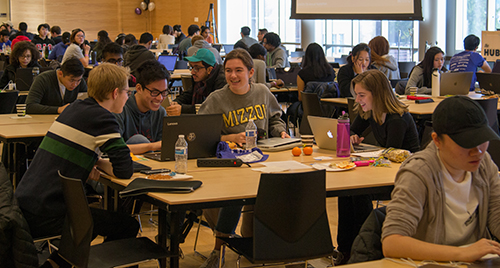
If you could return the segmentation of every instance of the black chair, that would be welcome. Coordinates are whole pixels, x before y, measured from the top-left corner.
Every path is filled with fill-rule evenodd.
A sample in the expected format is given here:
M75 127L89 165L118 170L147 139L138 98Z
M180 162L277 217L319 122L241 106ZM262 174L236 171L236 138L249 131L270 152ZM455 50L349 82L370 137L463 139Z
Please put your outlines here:
M182 60L178 60L175 65L175 69L188 69L188 61Z
M242 255L254 264L264 264L300 261L328 256L338 257L332 243L326 208L326 197L325 182L326 172L322 170L300 173L262 174L259 185L254 211L254 229L252 238L221 238L227 243L221 251L221 256L227 246L238 254L237 267L239 268Z
M482 107L486 114L490 126L498 135L499 131L498 115L497 112L498 98L492 98L490 99L475 99L476 102Z
M112 241L90 247L93 225L92 218L85 195L82 180L69 178L59 174L62 182L64 197L67 208L67 212L66 221L63 229L61 241L59 248L59 254L74 266L79 267L111 267L128 265L134 265L151 260L169 257L168 251L162 247L145 237L124 239Z
M14 112L18 97L19 93L19 91L3 91L5 92L0 92L0 114L9 114Z
M415 62L398 62L398 67L400 71L400 76L402 79L407 78L408 78L411 71L416 64Z
M396 87L399 82L408 81L408 78L404 78L406 79L392 79L390 80L391 86L392 88L396 88Z
M321 107L320 102L318 98L318 94L314 93L301 92L303 113L302 119L300 125L300 133L304 135L312 135L312 131L308 122L307 115L316 116L325 116Z

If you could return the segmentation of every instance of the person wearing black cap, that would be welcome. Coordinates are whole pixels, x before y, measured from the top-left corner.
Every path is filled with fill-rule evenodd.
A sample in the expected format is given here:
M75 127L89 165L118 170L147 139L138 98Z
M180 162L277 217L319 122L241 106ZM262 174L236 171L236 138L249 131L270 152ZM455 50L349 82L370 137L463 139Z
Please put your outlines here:
M466 96L456 96L444 100L437 107L432 115L434 132L432 134L433 141L424 150L413 155L402 164L396 176L391 202L387 205L387 214L382 230L382 244L384 256L394 258L408 258L422 260L474 262L487 254L500 254L500 243L490 240L492 236L500 237L500 184L498 169L486 151L490 141L500 139L498 135L490 128L485 113L479 104ZM468 248L459 246L471 244Z
M487 62L479 53L475 52L480 44L480 39L472 34L467 36L464 40L464 47L465 51L456 54L451 58L450 63L450 72L473 72L473 77L471 82L470 91L475 91L476 74L477 68L480 67L483 71L490 74L492 70Z

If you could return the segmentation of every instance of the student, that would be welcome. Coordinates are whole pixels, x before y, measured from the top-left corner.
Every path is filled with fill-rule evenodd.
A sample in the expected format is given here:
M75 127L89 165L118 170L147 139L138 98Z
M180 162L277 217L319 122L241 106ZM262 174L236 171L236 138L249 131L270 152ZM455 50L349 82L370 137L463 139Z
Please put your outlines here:
M227 85L209 95L207 99L202 105L200 109L200 114L222 114L225 119L221 139L223 141L232 141L240 144L245 143L245 129L248 119L253 119L258 128L263 129L273 137L290 138L286 131L285 124L280 118L281 114L281 110L276 99L272 94L267 87L261 84L253 84L249 83L250 79L253 75L253 62L248 52L242 49L233 49L226 57L224 64ZM233 234L240 217L241 207L226 207L220 209L219 218L216 228L217 235L226 235ZM208 258L200 268L207 268L218 267L220 251L223 241L219 239L216 239L215 247ZM241 117L243 121L235 117L236 110L243 110Z
M199 35L200 33L200 29L198 25L193 24L188 27L188 36L179 43L179 47L178 48L179 54L186 55L187 53L188 48L190 48L192 44L191 43L191 38L196 35Z
M170 75L164 66L155 60L147 60L140 65L137 70L138 78L137 76L136 93L128 99L121 113L115 114L120 128L120 132L125 141L126 141L131 152L135 154L140 154L149 151L161 150L163 119L166 115L166 111L161 105L168 93L168 80L170 80Z
M64 202L62 185L58 173L68 177L79 179L84 183L88 180L98 180L100 176L97 167L109 174L121 179L129 179L133 173L132 162L128 148L119 133L119 126L111 112L120 113L128 97L129 90L127 84L128 72L123 68L109 64L102 64L94 69L89 76L89 98L77 101L70 106L59 116L51 127L41 143L29 168L24 175L16 190L15 195L28 223L33 237L43 237L61 234L66 214L66 206ZM106 241L134 237L138 234L139 225L136 220L128 215L90 207L93 220L93 239L98 235L104 236ZM109 160L100 159L98 151L108 154Z
M268 52L267 56L266 61L267 68L281 68L290 67L287 53L284 48L281 47L281 40L279 36L275 33L268 33L264 36L262 45L265 47Z
M473 77L471 82L470 91L474 91L475 89L476 76L477 68L481 68L484 72L489 73L492 71L488 63L479 53L475 52L477 50L480 43L480 38L472 34L467 36L464 40L464 47L465 51L456 54L451 58L450 63L450 72L473 72Z
M263 39L264 37L268 32L269 31L265 28L261 28L263 29L259 29L258 36L258 40L261 45L263 43Z
M476 102L465 96L455 96L444 100L438 105L432 116L433 126L432 141L424 150L413 155L402 164L396 176L392 199L387 208L387 214L382 230L382 244L384 256L392 258L409 258L418 260L455 261L473 262L488 254L500 255L500 244L494 240L490 240L493 236L500 237L500 184L498 169L486 151L491 140L499 140L498 135L490 128L484 111Z
M123 66L123 47L118 44L114 42L111 42L104 47L102 51L102 56L101 61L103 62L115 64L119 66ZM129 82L129 87L135 88L137 81L136 77L135 77L131 74L130 73Z
M72 58L76 58L81 61L82 65L86 68L89 64L89 56L90 46L84 43L85 41L85 34L83 30L78 28L73 30L71 34L70 39L71 44L67 48L62 60L62 63Z
M173 35L173 28L169 25L164 25L162 30L162 34L160 34L159 39L159 48L165 50L167 49L169 44L174 44L175 42L175 38Z
M192 87L183 91L166 109L169 116L174 116L182 114L193 114L196 112L195 107L196 104L202 104L211 93L216 90L221 88L226 85L226 80L223 66L217 63L213 53L209 50L201 47L193 56L184 58L189 62L189 68L190 66L193 82Z
M64 32L61 38L61 42L55 45L48 58L50 60L58 60L62 61L62 59L68 46L72 43L70 43L70 38L71 34L68 32Z
M409 114L407 106L399 101L394 93L386 76L381 72L377 70L369 70L357 76L352 80L352 84L353 92L356 98L357 105L355 109L359 114L351 125L351 142L358 145L363 139L361 135L368 126L371 126L375 138L381 147L387 148L391 147L415 152L419 150L419 141L416 126L411 115ZM346 262L351 251L352 244L361 227L373 208L371 196L365 195L358 195L356 196L346 196L338 198L338 214L339 212L337 239L339 251L346 255Z
M223 61L218 51L218 50L213 47L208 43L204 39L201 35L196 35L191 38L192 46L188 48L187 52L187 56L191 56L195 54L200 48L204 48L210 50L213 54L215 56L217 64L218 64L222 65Z
M347 64L343 66L339 69L337 80L339 85L340 97L344 98L348 97L352 97L351 90L351 82L354 77L370 69L375 68L371 64L371 57L370 55L371 51L368 45L364 43L360 43L353 48L350 54L347 59Z
M214 41L211 35L210 28L205 26L202 26L201 29L201 36L203 36L204 40L208 42L206 43L213 44L214 42Z
M101 61L102 57L102 51L106 45L112 42L110 38L109 37L108 32L104 30L102 30L98 32L98 41L93 50L96 54L96 61Z
M174 25L173 27L175 40L175 44L180 44L186 37L186 35L182 32L181 25Z
M400 73L397 60L392 56L389 53L390 48L388 40L382 36L375 36L368 44L371 50L371 56L373 64L375 67L386 75L388 79L400 79Z
M240 31L241 39L237 42L243 42L246 46L248 48L254 44L258 43L258 41L250 36L251 29L247 26L245 26L241 28L241 33Z
M254 74L250 80L254 83L260 83L264 84L269 88L273 87L280 88L284 86L284 82L280 79L276 79L276 80L268 83L266 62L265 64L267 51L262 45L257 43L252 45L248 50L248 51L252 58L254 63Z
M62 41L62 39L61 35L62 31L60 26L52 26L50 29L50 33L52 41L54 41L55 45L56 45Z
M9 39L9 34L8 30L1 30L0 33L0 49L3 49L3 45L7 46L5 47L10 47L12 43Z
M141 66L145 61L150 60L156 60L155 54L148 50L151 48L153 38L153 34L146 32L140 36L139 44L131 46L125 53L124 58L124 66L130 68L132 73L136 78L138 75L137 70L139 66Z
M37 76L30 88L26 101L26 112L29 114L59 114L73 102L77 99L78 93L87 91L87 86L83 76L85 71L80 61L76 59L70 59L62 64L61 69L46 71Z
M318 43L312 43L308 45L306 50L305 55L302 60L301 69L298 73L297 79L298 97L299 101L301 101L301 94L304 90L308 82L312 81L321 82L333 82L335 78L335 72L332 67L327 61L324 52L322 48Z
M16 73L18 68L22 68L35 67L42 68L38 63L38 59L40 58L40 54L36 48L34 44L28 41L21 41L16 44L12 51L10 55L10 63L5 69L0 79L0 90L6 87L10 81L16 83Z
M432 73L434 69L442 70L440 72L446 72L447 70L444 66L444 52L438 47L430 47L426 52L423 61L413 68L410 73L408 81L405 90L405 95L410 95L410 87L418 87L416 94L431 94L432 88Z
M44 23L45 24L40 24L37 29L37 30L39 34L35 36L32 40L32 42L36 45L38 50L42 53L44 53L46 47L48 46L48 50L51 51L53 46L55 45L54 41L48 37L50 27L48 24Z

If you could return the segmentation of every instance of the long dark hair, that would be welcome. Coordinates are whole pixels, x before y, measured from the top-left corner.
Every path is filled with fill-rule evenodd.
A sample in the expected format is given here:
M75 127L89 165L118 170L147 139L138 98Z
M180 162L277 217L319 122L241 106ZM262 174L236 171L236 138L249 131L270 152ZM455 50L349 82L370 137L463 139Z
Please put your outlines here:
M333 69L331 65L327 61L324 52L322 48L319 44L315 43L310 43L307 48L301 66L303 69L308 68L312 68L314 73L315 78L323 78L329 76L333 74Z
M359 55L362 51L366 51L370 57L371 60L371 51L369 46L365 43L360 43L353 48L351 53L350 54L347 58L347 64L352 65L350 66L354 65L353 58L359 56Z
M429 88L431 87L432 75L432 74L434 67L434 56L440 53L445 54L439 47L430 47L426 52L424 58L417 66L420 66L423 70L423 85ZM443 66L441 70L442 71L444 72L448 70L446 69L443 64ZM413 68L412 71L413 73ZM411 76L411 71L410 74Z

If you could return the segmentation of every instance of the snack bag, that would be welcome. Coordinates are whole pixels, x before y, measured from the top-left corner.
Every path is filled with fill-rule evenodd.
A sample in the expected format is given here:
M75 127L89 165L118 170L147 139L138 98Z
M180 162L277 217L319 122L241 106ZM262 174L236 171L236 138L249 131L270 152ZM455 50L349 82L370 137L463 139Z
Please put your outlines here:
M382 156L385 157L390 160L397 163L400 163L407 159L411 154L408 150L399 149L391 148L387 148L382 152Z

